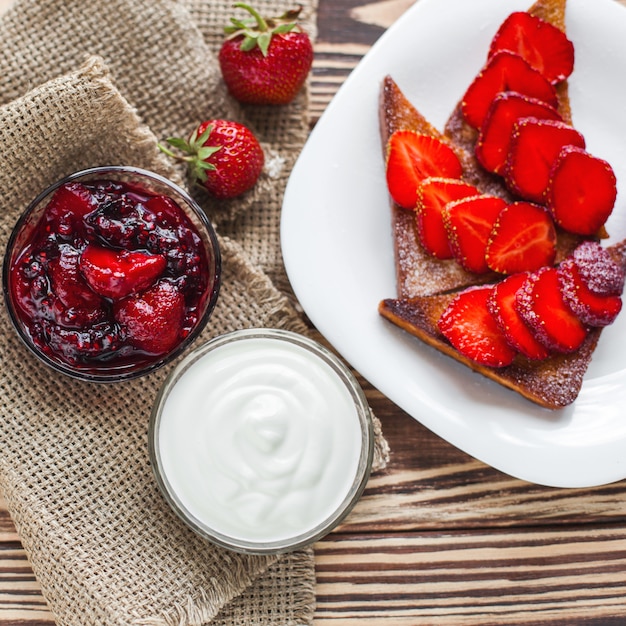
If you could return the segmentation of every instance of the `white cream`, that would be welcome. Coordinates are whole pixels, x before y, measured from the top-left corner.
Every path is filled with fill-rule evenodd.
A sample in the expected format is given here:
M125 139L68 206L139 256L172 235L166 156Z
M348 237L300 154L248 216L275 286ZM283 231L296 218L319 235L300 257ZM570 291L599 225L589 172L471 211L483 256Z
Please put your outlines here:
M249 337L220 345L204 354L187 369L173 387L163 405L158 435L161 472L178 502L199 524L227 537L246 542L279 542L305 533L323 522L339 508L353 486L358 469L362 445L362 430L354 399L340 377L327 363L300 345L268 337Z

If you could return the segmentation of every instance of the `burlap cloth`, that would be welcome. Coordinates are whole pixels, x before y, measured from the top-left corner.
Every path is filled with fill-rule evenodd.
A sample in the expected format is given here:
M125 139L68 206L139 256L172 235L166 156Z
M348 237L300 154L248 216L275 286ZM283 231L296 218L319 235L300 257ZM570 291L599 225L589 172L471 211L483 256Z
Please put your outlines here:
M2 255L15 220L36 193L60 177L83 167L106 164L129 164L151 169L186 185L185 174L157 151L157 141L171 135L187 134L194 123L211 116L236 118L254 128L266 151L267 165L259 185L242 199L217 206L203 192L193 191L217 226L223 258L223 283L218 304L202 340L234 329L267 326L309 332L290 295L280 255L279 216L284 185L308 131L306 89L294 104L282 108L252 107L243 110L230 100L223 87L214 55L230 10L230 0L20 0L0 21L0 230ZM83 384L54 374L27 353L12 330L3 305L0 334L0 484L27 553L58 625L311 624L315 601L315 576L312 550L302 550L283 556L244 556L221 549L197 537L175 517L157 490L147 455L147 421L155 394L169 368L137 381L114 385ZM377 421L376 467L384 465L386 445ZM312 33L316 7L313 0L304 0L303 17ZM269 0L255 2L261 10L275 12L285 7Z

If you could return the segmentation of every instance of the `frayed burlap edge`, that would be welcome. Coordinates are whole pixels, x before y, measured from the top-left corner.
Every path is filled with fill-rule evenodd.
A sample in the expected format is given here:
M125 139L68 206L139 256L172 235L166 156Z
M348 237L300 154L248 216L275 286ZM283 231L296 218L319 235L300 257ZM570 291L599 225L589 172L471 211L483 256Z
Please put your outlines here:
M312 623L315 609L315 588L316 584L313 547L305 550L279 556L277 562L273 564L248 587L241 595L232 598L217 615L213 615L212 602L202 591L198 600L174 607L164 615L138 620L132 623L137 626L181 626L200 625L223 626L265 626L272 623L273 614L285 614L285 606L289 606L289 611L293 618L288 622L281 623L280 626L302 626ZM267 593L266 586L276 584L286 575L301 581L294 591L277 597L277 605L268 610L263 621L259 621L259 615L250 615L249 606L258 604L258 597Z

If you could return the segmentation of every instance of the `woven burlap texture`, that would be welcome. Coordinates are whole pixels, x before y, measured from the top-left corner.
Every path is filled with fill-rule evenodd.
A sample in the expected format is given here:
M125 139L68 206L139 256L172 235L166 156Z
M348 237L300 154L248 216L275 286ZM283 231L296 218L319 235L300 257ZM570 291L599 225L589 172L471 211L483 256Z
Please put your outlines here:
M268 326L308 332L292 301L281 258L279 236L280 205L286 180L308 133L306 89L290 107L241 107L226 94L214 56L232 8L229 1L170 0L19 0L0 22L0 148L4 157L1 171L0 224L2 252L18 214L42 188L71 171L99 164L130 164L157 171L189 187L218 227L223 259L223 284L216 310L201 340L239 328ZM197 538L173 515L157 491L148 463L146 443L147 419L154 396L167 371L115 387L92 385L57 377L27 354L11 331L4 307L0 337L2 405L0 417L0 478L10 510L41 586L58 623L66 625L310 624L314 606L314 565L310 549L278 557L242 556L216 548ZM186 134L194 124L209 117L230 117L251 126L263 144L268 163L257 187L237 201L217 204L186 180L184 170L165 159L155 145L166 136ZM385 463L387 449L377 421L377 467ZM306 27L312 34L315 2L302 2ZM275 13L285 8L274 2L256 2L263 12Z

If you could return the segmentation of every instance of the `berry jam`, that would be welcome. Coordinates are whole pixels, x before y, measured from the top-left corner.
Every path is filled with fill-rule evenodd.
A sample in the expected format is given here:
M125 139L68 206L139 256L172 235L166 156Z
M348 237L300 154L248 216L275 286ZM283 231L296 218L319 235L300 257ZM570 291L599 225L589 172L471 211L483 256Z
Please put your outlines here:
M87 182L68 182L59 187L16 253L10 267L10 293L16 317L36 348L54 362L87 373L112 369L117 372L134 370L159 361L188 337L204 313L214 278L211 274L206 250L199 232L180 206L168 196L155 194L135 184L110 180L96 180Z

